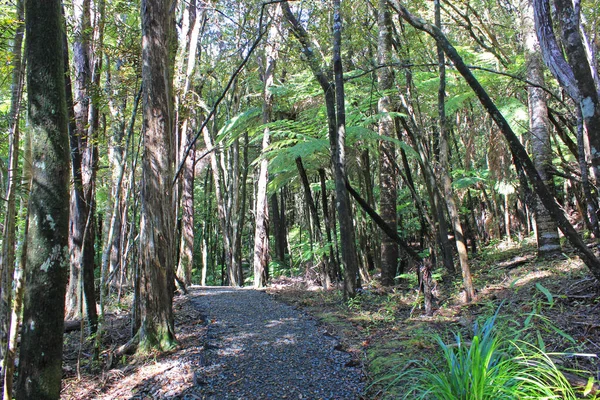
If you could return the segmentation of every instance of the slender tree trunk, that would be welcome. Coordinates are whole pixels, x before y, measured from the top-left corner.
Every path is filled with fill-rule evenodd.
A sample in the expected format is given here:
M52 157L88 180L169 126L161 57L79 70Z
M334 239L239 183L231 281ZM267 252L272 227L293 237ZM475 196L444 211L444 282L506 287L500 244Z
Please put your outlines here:
M522 5L523 21L523 26L525 37L527 69L527 79L540 87L528 86L529 124L531 135L533 161L539 174L551 191L554 186L551 171L553 155L550 142L548 114L545 93L541 88L544 84L543 66L540 54L540 49L536 37L533 16L532 0L528 0ZM557 226L538 198L536 196L535 210L536 231L539 257L550 257L561 253L561 249Z
M100 107L97 96L92 96L89 106L85 147L82 150L82 173L85 201L88 209L83 221L84 231L84 247L81 267L83 280L82 285L86 311L89 319L91 332L95 332L97 321L96 298L94 278L96 238L101 244L101 222L96 215L96 180L99 159L98 148ZM102 50L104 37L105 5L104 0L98 0L93 27L93 43L90 47L93 56L91 70L90 89L92 93L100 92L100 82L103 58Z
M123 254L116 255L113 253L122 253L120 244L124 242L125 224L126 206L124 206L128 200L131 184L123 198L123 186L126 164L136 119L138 107L142 92L141 87L134 101L132 113L127 131L127 138L126 143L122 144L124 129L114 133L116 157L115 166L117 169L113 174L114 178L113 185L113 203L107 230L107 239L102 254L100 270L100 312L102 319L104 315L104 310L105 300L108 295L108 278L109 270L112 274L120 263L122 268L125 260ZM119 119L123 120L124 116L121 115Z
M267 184L269 179L268 170L268 160L265 156L271 139L268 125L263 131L262 149L255 203L255 227L253 260L254 272L254 287L259 288L265 286L269 265L269 220L267 190ZM277 5L269 31L264 53L263 80L263 99L262 124L268 124L271 120L273 101L273 96L270 90L273 84L276 65L279 55L279 33L281 14L281 6Z
M29 224L23 319L18 373L19 379L16 389L16 399L59 399L61 386L63 338L68 257L67 252L69 229L69 144L63 60L63 23L60 1L45 1L27 0L25 4L26 28L26 59L28 66L27 80L30 124L32 132L32 188L29 200Z
M3 244L0 256L1 285L0 314L1 355L3 360L2 365L2 376L4 383L3 399L12 399L12 391L16 342L11 339L16 336L20 314L20 305L22 301L22 277L21 267L15 269L16 259L15 249L16 245L16 232L17 218L16 207L18 180L18 170L20 131L19 127L23 88L24 64L22 58L22 47L25 28L24 23L24 0L18 0L16 4L16 12L19 23L15 32L15 37L12 50L12 66L11 103L8 120L9 126L9 165L7 177L6 210L3 235ZM26 162L31 160L27 159L24 164L27 170ZM19 313L14 312L16 306ZM15 287L13 296L13 286Z
M113 271L123 265L121 250L125 221L121 219L126 204L122 201L123 183L123 178L126 162L126 153L129 146L125 143L126 119L125 114L127 103L128 89L122 79L123 71L123 59L117 58L114 62L114 69L107 61L107 71L106 88L112 131L109 143L108 156L111 165L112 177L111 199L113 212L106 214L107 240L102 252L102 269L105 263L104 259L108 256L108 271ZM135 100L139 100L139 94ZM134 104L134 110L138 106ZM118 43L123 44L121 39ZM113 233L111 238L111 229Z
M313 230L315 239L318 243L320 249L320 266L318 269L323 287L328 290L330 286L330 269L329 265L328 254L323 251L326 245L323 240L323 236L317 209L310 187L307 174L300 157L296 157L296 163L300 178L303 187L305 198L313 223L314 228Z
M21 200L20 213L25 224L23 232L21 236L21 249L18 262L14 272L14 298L11 311L10 328L8 334L8 338L7 349L5 355L3 368L4 376L3 399L8 400L13 398L13 380L20 324L22 313L24 290L24 269L26 264L27 250L29 215L29 196L32 184L31 177L32 160L31 155L31 134L27 133L25 138L24 149L22 178L21 182L24 189L24 195Z
M206 126L203 130L203 135L207 151L210 151L210 160L213 177L214 190L217 207L218 217L220 225L222 238L225 264L224 267L229 271L233 268L231 264L233 257L231 253L232 245L232 240L228 220L228 212L232 212L230 210L226 210L227 206L223 194L222 186L223 186L220 169L217 158L218 157L217 150L214 146L212 137ZM231 279L232 277L228 275L230 285L237 285L237 276L233 275L233 282Z
M455 242L460 263L463 280L463 286L465 290L465 302L471 302L475 297L475 291L473 286L466 245L457 204L457 199L453 189L450 175L450 171L448 135L446 124L445 101L446 76L444 51L441 46L437 44L438 65L440 81L438 92L439 141L440 147L440 177L450 218L455 236ZM436 26L441 30L440 5L440 0L435 0L435 12Z
M201 286L206 286L207 275L209 266L209 238L211 230L211 225L212 217L211 219L212 210L211 193L212 191L209 185L211 181L210 172L208 169L204 179L204 195L205 193L203 212L204 217L202 223L201 250L202 267L201 276Z
M73 4L74 33L73 48L74 81L74 97L72 102L74 111L72 121L75 125L75 129L71 131L71 143L72 165L74 177L71 199L69 247L71 259L69 285L67 291L67 317L72 318L78 317L81 309L80 282L80 271L83 266L85 247L83 241L86 218L90 207L85 198L85 191L83 181L83 156L87 142L87 129L89 105L89 98L88 91L90 84L91 76L89 55L90 51L89 45L90 25L90 0L75 0Z
M171 61L171 48L174 37L174 24L170 1L165 0L142 0L142 52L143 66L142 70L144 123L143 129L144 141L142 164L140 232L141 324L139 332L140 347L142 351L152 348L163 350L171 349L175 343L174 321L172 308L175 258L174 237L175 229L172 196L172 188L174 145L172 135L172 85L173 65Z
M242 240L245 221L247 202L247 184L249 168L248 152L249 142L248 132L244 134L242 169L239 179L241 185L239 192L241 197L239 209L237 213L236 245L235 250L235 263L237 270L238 282L240 282L240 286L244 286L244 274L242 262L242 251L243 245ZM265 281L268 281L269 277L269 269L265 268Z
M331 281L336 281L339 274L339 265L335 256L334 247L334 238L332 234L332 223L329 211L327 196L326 178L325 171L322 167L319 171L322 209L324 220L326 237L329 249L330 280Z
M18 181L18 171L20 132L19 125L20 121L23 87L24 64L22 60L22 47L25 27L23 23L24 19L24 0L18 0L16 4L16 17L20 23L16 28L12 50L12 66L11 101L8 119L9 129L8 135L9 145L6 202L2 247L0 255L1 286L0 313L0 354L6 361L7 347L9 338L13 293L13 279L16 258L15 251L17 217L16 208ZM6 369L6 362L2 366L2 375Z
M379 203L380 213L384 221L393 230L397 230L397 212L396 208L397 196L397 175L394 170L394 165L396 156L394 142L384 139L379 142L379 165L380 198ZM382 95L378 103L378 110L380 114L379 127L379 135L389 138L394 137L395 124L389 113L392 109L390 97L387 93L394 87L394 75L391 67L378 69L378 85ZM391 19L388 0L378 0L378 26L379 30L378 45L378 65L389 65L391 53ZM397 273L399 252L397 243L384 234L381 238L381 282L383 286L390 286L394 284L394 280Z
M277 193L273 193L270 197L271 210L270 211L270 225L272 229L272 233L274 240L274 259L279 263L280 267L285 267L285 257L286 249L285 228L283 225L281 217L278 197Z
M357 288L358 266L352 212L348 191L345 184L346 180L345 159L345 132L346 128L345 113L345 101L343 72L341 54L342 34L342 20L340 6L340 0L333 0L334 15L333 26L333 68L335 84L336 116L337 125L335 135L330 135L330 141L332 150L336 192L336 203L340 228L340 238L342 261L344 268L344 297L354 297Z
M348 191L345 187L345 108L343 75L341 55L341 33L342 25L339 0L334 0L334 21L333 68L335 84L328 79L326 72L322 70L313 50L308 34L292 13L287 3L281 3L284 15L290 24L292 32L302 46L302 51L316 79L324 92L328 123L328 129L336 189L336 204L338 219L340 226L340 233L341 263L344 267L344 297L354 297L357 283L358 267L351 208Z
M193 265L193 259L195 238L194 201L195 163L195 144L190 149L184 165L181 200L181 234L177 274L187 286L191 284L191 276ZM189 29L186 33L186 41L189 45L185 75L180 97L185 100L187 99L196 64L198 48L197 44L204 18L197 16L197 2L193 0L186 6L189 22ZM189 112L190 116L185 118L181 124L180 135L182 137L180 155L189 147L194 135L191 118L197 113L191 108ZM184 45L184 49L188 46Z
M451 244L448 238L448 229L442 200L435 175L427 154L422 143L422 138L420 134L417 130L413 119L401 118L402 125L415 146L419 156L419 162L427 190L432 206L431 216L434 223L435 231L437 238L437 242L442 253L442 260L445 268L452 276L456 271L454 265ZM412 115L406 103L404 107Z

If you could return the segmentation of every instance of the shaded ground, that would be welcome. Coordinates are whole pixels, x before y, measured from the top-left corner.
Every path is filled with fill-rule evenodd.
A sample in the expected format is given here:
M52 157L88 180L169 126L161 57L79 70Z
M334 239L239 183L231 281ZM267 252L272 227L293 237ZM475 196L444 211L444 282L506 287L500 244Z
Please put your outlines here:
M566 257L549 261L536 260L534 247L530 244L504 243L497 249L487 249L471 260L472 271L479 298L471 304L464 305L459 280L444 285L439 278L436 290L438 303L433 317L423 316L422 299L415 290L416 282L413 271L406 275L403 283L393 288L366 287L355 299L344 305L339 294L327 294L301 279L280 278L268 291L282 301L301 307L328 325L331 332L340 337L348 351L361 356L369 382L374 382L365 393L366 398L386 398L402 392L402 388L388 387L393 374L426 358L435 360L440 353L433 335L439 335L448 343L452 342L454 333L461 333L466 341L472 336L474 323L490 316L500 307L497 329L507 336L517 336L549 352L569 353L569 356L555 356L554 360L563 372L570 371L569 380L585 384L590 376L600 382L600 286L579 259Z
M402 392L402 388L389 387L385 377L424 358L434 359L440 354L433 337L436 333L449 342L454 332L460 332L467 341L472 334L474 323L491 315L500 307L498 329L507 334L518 334L549 352L568 352L569 356L555 357L561 370L575 372L585 383L590 376L600 381L600 287L577 258L565 258L549 261L537 261L533 246L504 243L495 248L486 249L471 260L478 300L468 305L463 304L459 280L445 284L437 275L437 306L433 317L423 317L422 301L415 289L414 272L410 271L399 286L385 290L376 286L365 287L355 299L345 303L337 290L326 292L302 278L279 278L268 288L267 293L225 288L193 289L189 296L177 296L175 304L179 347L169 354L142 359L131 357L113 361L113 367L92 375L84 364L81 380L75 375L79 333L73 333L67 338L63 399L150 399L323 398L358 399L360 391L365 399L388 398ZM105 347L111 349L126 342L129 334L125 315L113 315ZM281 307L268 299L269 295L289 305ZM110 359L110 352L105 352L103 358L105 366Z
M112 369L98 377L87 376L82 381L74 377L66 380L62 397L66 399L98 398L103 399L249 399L358 399L364 388L360 364L340 348L337 340L333 337L311 317L288 305L275 301L263 292L246 289L220 288L193 288L187 296L178 298L176 302L180 346L175 351L152 360L130 360L128 365Z

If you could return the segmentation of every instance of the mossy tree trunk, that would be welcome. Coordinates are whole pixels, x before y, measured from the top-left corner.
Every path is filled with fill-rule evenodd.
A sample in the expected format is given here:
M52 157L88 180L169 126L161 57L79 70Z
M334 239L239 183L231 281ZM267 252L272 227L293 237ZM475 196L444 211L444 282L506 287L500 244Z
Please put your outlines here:
M63 60L63 22L60 2L55 0L27 0L25 4L26 24L26 61L28 66L27 79L30 124L32 132L32 184L29 206L29 224L23 319L20 356L16 399L59 399L61 386L65 296L69 261L67 253L69 226L69 146Z

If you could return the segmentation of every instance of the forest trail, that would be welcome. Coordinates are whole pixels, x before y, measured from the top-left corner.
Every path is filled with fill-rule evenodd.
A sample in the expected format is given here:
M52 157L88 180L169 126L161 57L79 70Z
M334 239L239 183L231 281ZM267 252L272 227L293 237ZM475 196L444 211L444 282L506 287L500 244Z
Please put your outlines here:
M206 361L204 366L197 371L196 379L200 385L190 391L201 398L218 399L358 399L363 388L360 369L348 365L354 365L349 354L336 350L337 340L326 333L312 317L287 305L274 301L267 293L248 289L220 288L194 289L195 303L208 315L208 328L206 338Z
M223 287L192 287L187 296L179 296L175 303L176 327L179 346L172 352L147 361L143 365L133 364L108 371L103 378L85 385L72 379L65 381L61 399L179 399L184 400L215 399L360 399L365 386L361 367L348 353L341 351L338 340L332 336L309 315L288 305L276 301L267 293L250 289Z

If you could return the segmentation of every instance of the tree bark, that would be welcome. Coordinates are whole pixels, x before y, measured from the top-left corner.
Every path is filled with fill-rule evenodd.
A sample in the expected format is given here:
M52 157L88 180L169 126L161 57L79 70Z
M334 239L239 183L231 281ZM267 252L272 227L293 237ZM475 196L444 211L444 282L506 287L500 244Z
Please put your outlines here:
M531 0L527 0L522 6L523 20L523 27L525 39L527 70L527 77L529 81L540 86L528 86L527 90L528 94L529 122L531 137L533 161L536 168L541 177L553 193L553 182L551 169L553 155L550 142L548 114L545 93L541 88L544 84L543 66L540 54L539 44L536 37ZM538 250L538 256L544 258L560 254L561 248L556 224L542 204L536 196L535 203L535 211L536 231Z
M379 173L380 193L379 206L381 215L386 224L393 230L397 230L397 212L396 208L397 196L397 175L394 170L395 157L395 145L392 141L383 139L379 143ZM386 93L394 87L394 75L391 67L379 68L377 73L378 87L381 92L381 96L378 103L379 123L379 135L389 138L394 137L394 121L389 114L392 109L390 96ZM379 31L377 52L379 65L389 64L391 52L391 18L387 0L378 0L378 27ZM397 273L399 252L397 243L386 235L381 237L381 283L384 287L393 285Z
M142 70L143 92L143 146L141 196L140 238L141 310L141 326L139 332L140 349L144 351L153 348L164 350L172 348L175 344L174 322L172 305L174 284L175 244L174 236L175 230L172 196L173 160L174 152L172 116L172 87L173 65L171 59L171 51L174 35L174 24L170 1L164 0L142 0L142 53L143 65Z
M25 4L27 78L30 126L33 133L32 142L32 189L30 195L27 258L23 320L20 356L18 372L19 379L16 389L16 399L59 399L61 390L64 310L68 259L67 252L69 228L69 144L63 60L63 23L60 1L45 1L27 0Z
M595 177L599 177L600 169L600 97L597 84L593 73L594 69L589 62L580 28L580 8L575 9L572 1L560 0L555 0L556 12L561 27L562 41L567 60L566 61L554 35L549 0L533 0L535 23L538 38L545 63L561 85L581 109L584 123L591 147L590 156Z
M189 146L189 152L184 164L181 200L181 231L179 255L177 274L183 280L186 285L190 285L193 265L193 259L195 239L194 198L194 187L196 168L195 161L196 143L191 143L195 135L193 131L193 117L197 114L191 106L187 111L188 116L183 119L180 130L181 144L179 155L183 154ZM196 67L198 44L201 27L206 19L197 15L197 2L193 0L185 6L189 22L189 28L185 36L186 43L181 47L187 50L187 62L180 96L186 106L193 75ZM184 54L182 61L186 58Z
M20 133L19 127L23 89L23 81L25 65L22 58L22 47L25 28L24 23L24 0L17 0L16 5L16 14L19 24L16 29L12 49L12 66L11 103L8 120L9 128L9 164L7 177L6 208L3 236L3 243L0 256L1 285L0 314L0 325L2 366L1 377L4 383L3 399L12 399L13 379L16 344L12 339L17 335L20 313L20 305L22 301L22 267L16 268L16 255L15 251L17 232L16 194L18 185L18 169ZM14 313L15 308L19 313Z
M255 225L253 261L254 273L254 288L260 288L265 286L269 267L269 211L267 193L267 186L269 178L267 152L270 142L270 129L267 125L263 130L261 158L258 175L257 190L255 201ZM262 124L268 124L271 120L273 104L273 96L270 90L274 82L274 75L279 55L279 33L281 14L281 6L277 4L269 31L264 51L263 80L263 97Z
M345 99L343 73L341 54L342 33L342 20L340 6L340 0L333 0L334 15L333 26L333 69L335 84L336 118L337 125L334 136L330 135L330 141L332 150L336 192L336 203L340 228L341 261L344 268L344 298L354 297L357 288L358 264L352 213L348 190L345 186L346 178L345 161L345 132L346 128L345 113Z
M320 266L319 271L323 287L328 290L331 284L330 279L329 262L327 252L325 252L325 248L326 244L323 240L323 236L319 218L315 202L312 195L306 171L301 158L297 156L296 160L296 164L301 182L303 187L305 197L311 217L313 221L313 230L315 238L319 246L319 250Z
M74 96L72 103L74 112L72 121L75 125L75 129L71 131L71 144L73 176L74 178L71 199L69 247L71 260L70 269L69 285L67 291L67 306L66 313L69 318L74 318L80 316L82 300L80 290L83 264L85 255L85 245L83 241L86 218L89 212L89 205L85 199L85 191L83 181L83 156L87 141L87 129L89 105L88 91L90 84L91 76L89 56L89 33L90 29L89 0L75 0L73 4L74 31L73 54L74 78L73 82Z
M336 281L339 274L339 265L335 256L334 249L334 239L332 233L332 220L330 216L327 198L326 176L325 171L322 167L319 171L321 194L321 200L324 223L327 242L329 249L330 280L331 281Z

